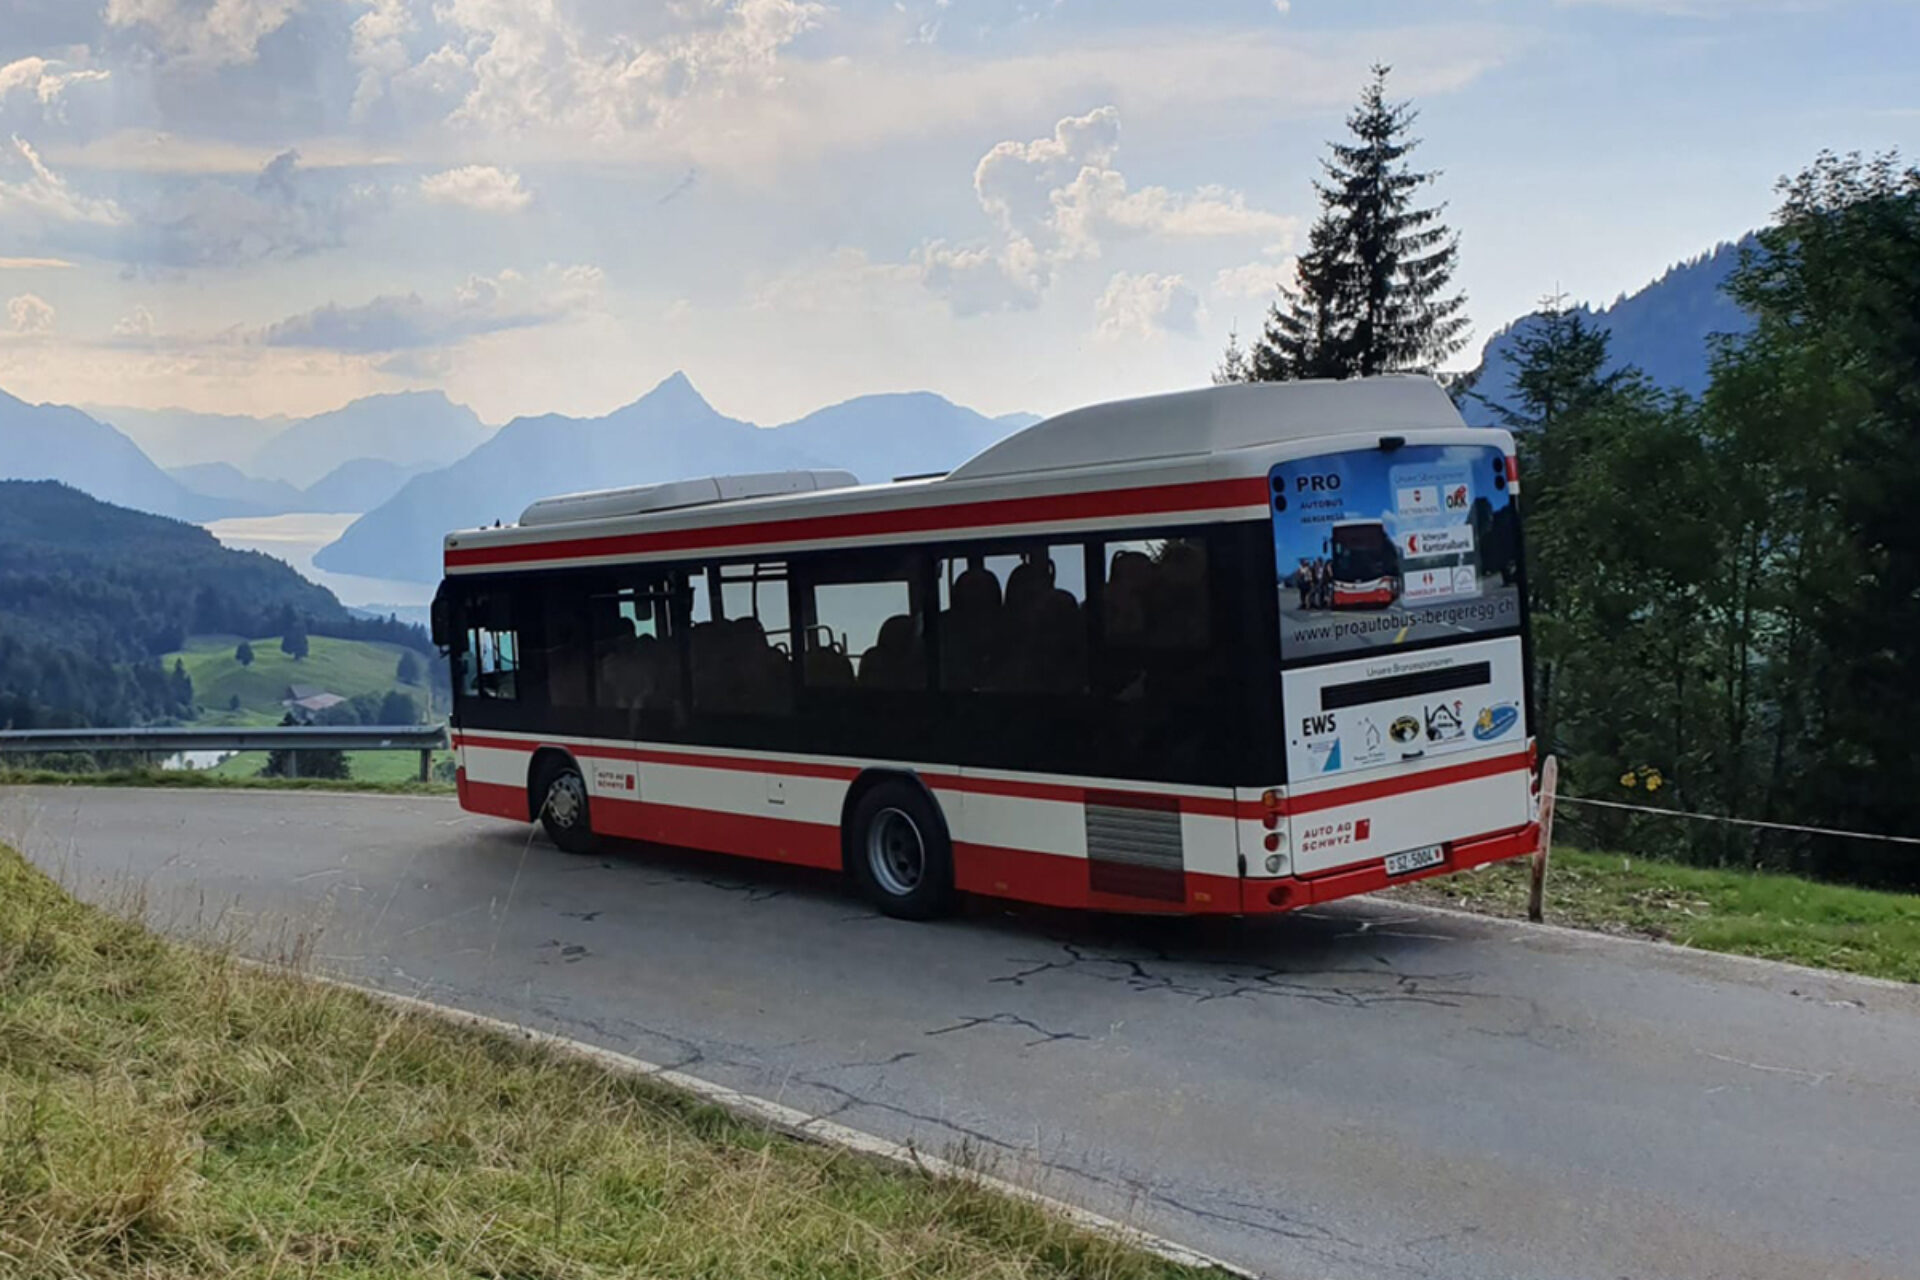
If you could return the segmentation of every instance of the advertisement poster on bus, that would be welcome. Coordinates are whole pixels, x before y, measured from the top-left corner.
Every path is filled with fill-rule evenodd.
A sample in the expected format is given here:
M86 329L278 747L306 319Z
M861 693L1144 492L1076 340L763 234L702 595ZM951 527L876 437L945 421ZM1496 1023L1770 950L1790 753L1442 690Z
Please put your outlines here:
M1501 631L1518 626L1520 608L1517 517L1501 450L1484 446L1409 446L1394 450L1365 449L1280 463L1270 473L1282 636L1282 657L1287 661L1360 652Z

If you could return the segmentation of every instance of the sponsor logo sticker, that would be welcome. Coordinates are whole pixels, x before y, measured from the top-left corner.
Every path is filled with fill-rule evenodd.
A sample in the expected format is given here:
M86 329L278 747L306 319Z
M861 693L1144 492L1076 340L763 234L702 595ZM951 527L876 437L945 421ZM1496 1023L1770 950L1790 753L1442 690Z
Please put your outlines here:
M1514 728L1519 719L1519 712L1513 703L1503 703L1481 709L1474 724L1472 732L1475 739L1484 742L1497 739Z
M1414 741L1420 736L1422 729L1420 722L1410 715L1402 715L1393 722L1389 729L1389 736L1397 743L1406 744Z
M1451 703L1430 704L1424 708L1425 730L1428 740L1435 742L1449 741L1461 738L1466 730L1463 721L1463 703L1456 701Z

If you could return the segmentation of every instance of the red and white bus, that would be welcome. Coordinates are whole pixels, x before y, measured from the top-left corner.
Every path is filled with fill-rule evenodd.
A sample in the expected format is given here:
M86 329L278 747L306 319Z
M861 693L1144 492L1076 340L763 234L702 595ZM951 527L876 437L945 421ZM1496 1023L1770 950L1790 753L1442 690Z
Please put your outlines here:
M1274 913L1530 852L1537 839L1513 446L1505 432L1468 428L1433 380L1394 376L1350 382L1227 386L1084 408L1030 426L941 477L862 485L842 471L708 478L536 501L514 526L451 533L433 623L453 662L459 799L468 810L543 824L560 848L585 852L602 836L663 843L843 871L885 912L914 919L940 913L960 892L1119 912ZM1362 517L1449 551L1445 588L1365 614L1329 613L1295 588L1294 565L1327 551L1331 526Z
M1393 604L1400 595L1401 587L1396 549L1381 519L1341 521L1331 529L1331 607L1337 609L1384 608Z

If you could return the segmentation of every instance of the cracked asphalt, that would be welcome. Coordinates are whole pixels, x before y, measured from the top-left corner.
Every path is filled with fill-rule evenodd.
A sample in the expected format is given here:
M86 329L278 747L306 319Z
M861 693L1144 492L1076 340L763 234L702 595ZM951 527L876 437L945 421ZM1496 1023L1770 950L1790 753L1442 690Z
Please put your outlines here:
M834 878L648 847L572 858L517 826L461 813L450 800L299 793L0 789L0 835L94 901L143 907L156 924L187 936L227 937L264 956L298 951L333 973L593 1042L940 1153L962 1152L1039 1188L1285 1280L1406 1277L1920 1278L1920 990L1371 902L1261 921L1119 919L976 903L959 919L926 926L885 920L844 895Z

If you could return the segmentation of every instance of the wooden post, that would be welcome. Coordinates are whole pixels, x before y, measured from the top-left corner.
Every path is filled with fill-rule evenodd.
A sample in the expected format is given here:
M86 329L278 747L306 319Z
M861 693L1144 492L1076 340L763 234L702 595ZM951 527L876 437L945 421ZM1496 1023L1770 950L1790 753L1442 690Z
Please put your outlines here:
M1544 887L1551 846L1555 800L1557 789L1557 757L1549 755L1543 763L1541 777L1540 841L1532 858L1528 905L1528 919L1533 922L1543 921Z
M431 780L431 769L433 752L429 749L422 749L419 754L420 765L419 770L419 781L424 784Z

